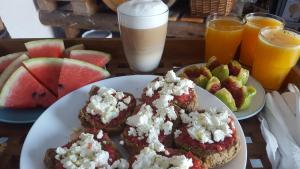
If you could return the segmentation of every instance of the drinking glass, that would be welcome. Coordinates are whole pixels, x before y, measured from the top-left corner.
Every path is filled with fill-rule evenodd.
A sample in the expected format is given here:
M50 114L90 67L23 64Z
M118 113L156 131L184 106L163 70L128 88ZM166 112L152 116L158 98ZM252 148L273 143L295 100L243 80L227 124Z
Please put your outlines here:
M232 15L224 16L218 16L217 14L213 14L208 16L206 23L205 42L205 60L207 61L210 57L215 56L217 57L218 61L224 64L226 64L231 60L232 60L242 39L242 35L245 23L243 19L237 16Z
M157 68L160 62L164 48L167 31L168 17L169 10L163 11L162 13L148 16L129 15L119 10L118 7L118 16L119 28L121 36L124 52L130 67L132 70L139 73L150 72Z
M298 60L300 52L300 36L299 32L289 29L282 29L278 27L266 27L261 30L259 34L256 48L254 52L254 61L252 69L252 76L258 80L265 88L271 90L275 90L279 89L286 76L287 76L292 67L295 66Z
M260 29L266 27L270 26L273 27L278 27L276 26L283 28L285 24L285 23L284 19L275 15L270 14L266 13L248 13L244 18L246 21L245 29L244 29L241 47L240 53L240 57L239 61L245 65L249 66L251 67L253 63L254 53L255 47L257 43Z

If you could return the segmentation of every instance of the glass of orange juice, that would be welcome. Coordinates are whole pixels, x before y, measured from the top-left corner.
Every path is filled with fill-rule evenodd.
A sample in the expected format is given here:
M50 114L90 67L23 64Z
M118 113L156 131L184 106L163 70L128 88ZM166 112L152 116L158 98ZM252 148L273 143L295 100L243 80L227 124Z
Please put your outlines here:
M226 64L234 57L237 49L241 41L245 22L243 19L237 16L232 15L224 16L218 16L217 14L213 14L209 16L208 17L206 22L205 43L205 59L207 62L209 58L213 56L216 56L219 62Z
M254 54L255 47L258 39L258 35L261 28L262 28L270 26L275 27L277 26L283 28L285 23L284 19L275 15L270 14L266 13L249 13L244 17L246 21L245 29L244 29L241 47L240 54L240 62L248 66L252 66L253 62Z
M279 89L282 83L289 72L293 66L297 63L300 53L300 33L290 29L284 29L277 27L266 27L261 30L259 34L257 45L254 54L254 61L252 69L252 76L258 80L265 88L271 90L275 90Z

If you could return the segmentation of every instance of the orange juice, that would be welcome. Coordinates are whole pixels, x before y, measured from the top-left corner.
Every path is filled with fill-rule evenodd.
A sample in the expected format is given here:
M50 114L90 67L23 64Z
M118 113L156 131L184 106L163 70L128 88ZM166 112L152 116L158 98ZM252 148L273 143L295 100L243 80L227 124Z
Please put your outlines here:
M281 84L291 69L297 62L299 57L300 52L300 34L296 32L289 30L285 30L278 28L266 28L261 31L258 41L254 54L254 62L252 70L252 74L266 89L277 90L281 85Z
M243 38L241 46L240 57L240 62L246 65L251 66L252 66L253 62L254 54L255 47L258 39L258 36L260 29L268 26L279 27L283 27L284 25L284 21L280 18L276 16L269 14L252 13L247 15L246 14L245 20L246 18L246 23L243 35Z
M218 61L219 61L224 64L227 64L235 55L237 48L241 42L244 23L236 17L226 16L228 17L222 17L210 20L207 22L207 26L205 36L205 60L207 61L210 57L215 56L217 57Z

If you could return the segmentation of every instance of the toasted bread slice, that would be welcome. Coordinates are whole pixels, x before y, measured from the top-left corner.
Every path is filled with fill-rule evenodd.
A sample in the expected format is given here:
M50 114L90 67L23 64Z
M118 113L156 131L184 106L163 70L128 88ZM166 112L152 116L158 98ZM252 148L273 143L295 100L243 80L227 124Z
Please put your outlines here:
M241 148L240 141L238 137L236 137L236 139L233 144L232 144L225 149L221 151L220 151L202 150L204 149L194 145L190 145L185 142L179 140L175 138L175 142L176 146L183 149L187 151L190 151L201 159L208 167L209 168L213 168L222 166L230 161L236 157Z
M197 94L194 88L190 88L189 90L189 94L188 95L184 94L180 96L174 96L173 103L174 104L178 106L183 109L184 109L188 111L193 111L197 109L198 101ZM147 91L147 87L146 86L143 90L142 97L142 101L146 103L151 104L152 102L160 97L159 89L155 91L151 97L147 96L146 91ZM152 81L152 82L160 80L157 78Z
M192 166L188 169L208 169L208 167L196 156L191 152L187 152L180 149L168 148L167 147L166 152L161 152L157 153L156 151L156 155L159 157L163 156L164 157L171 158L175 156L184 156L188 159L192 159L193 166ZM131 168L133 167L133 163L137 160L137 156L131 156L129 161ZM146 150L146 149L150 150L149 149L148 147L145 147L142 151L137 154L139 154ZM147 167L145 166L144 166L145 168Z
M115 161L120 157L120 154L115 145L112 141L107 134L108 133L103 133L103 137L101 139L97 139L97 141L101 142L103 149L109 153L109 156L111 160L109 160L109 164L111 164ZM47 169L59 169L63 168L63 166L61 162L55 158L56 154L56 150L55 148L51 148L47 150L44 157L44 163ZM84 132L92 134L96 137L97 133L98 130L94 129L85 129L80 132ZM78 140L78 138L76 139L71 141L63 146L61 147L70 147L72 144ZM78 133L74 134L77 135L78 135Z
M134 155L140 152L143 148L148 146L148 143L146 142L147 138L146 137L143 139L139 140L138 137L139 136L129 136L128 134L129 128L132 126L126 125L121 135L121 136L124 141L126 150L132 155ZM173 134L175 130L180 124L179 110L181 109L176 106L174 106L175 111L177 115L177 119L176 120L172 120L173 124L172 130L171 134L165 136L163 131L160 132L159 139L162 144L166 147L173 147L174 145L174 138ZM139 104L141 105L137 106L133 114L131 115L134 115L138 113L141 108L141 106L144 104Z
M113 119L107 124L102 123L100 116L87 113L86 108L89 102L88 100L87 104L80 110L79 117L79 118L83 127L88 128L92 128L101 129L105 131L105 132L114 133L118 133L122 131L125 125L126 120L133 112L136 105L136 100L132 94L124 92L125 97L131 96L131 100L129 104L127 109L119 112L119 116ZM89 91L90 97L96 95L99 89L99 87L95 86L93 86L90 92Z

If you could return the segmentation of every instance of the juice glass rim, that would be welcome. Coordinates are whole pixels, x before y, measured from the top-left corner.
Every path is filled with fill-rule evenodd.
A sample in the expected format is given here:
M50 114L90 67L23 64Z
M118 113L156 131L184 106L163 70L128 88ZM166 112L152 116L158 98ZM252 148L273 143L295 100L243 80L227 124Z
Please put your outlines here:
M283 20L285 19L281 17L273 14L261 12L252 12L254 13L249 13L244 16L244 18L247 24L248 20L249 17L254 17L256 16L261 17L265 17L274 19L282 23L282 27L284 27L286 24L285 20ZM251 24L254 26L260 28L262 28L255 24Z
M224 18L232 18L239 19L235 21L239 21L240 25L234 26L224 26L222 27L232 28L236 28L234 27L238 28L241 27L242 29L242 26L246 24L246 20L242 17L234 14L225 15L224 17L224 15L220 15L217 13L213 13L209 15L206 19L206 27L210 27L208 25L208 23L211 21ZM232 30L218 30L221 31L234 31Z
M261 29L259 33L259 37L263 39L266 42L273 46L275 46L281 48L295 48L300 47L300 43L295 45L285 45L287 44L280 45L276 44L271 41L267 39L263 33L264 31L271 30L279 30L286 31L290 32L294 34L300 39L300 32L299 32L296 30L288 28L282 28L278 27L274 26L276 27L272 26L274 27L266 27Z

